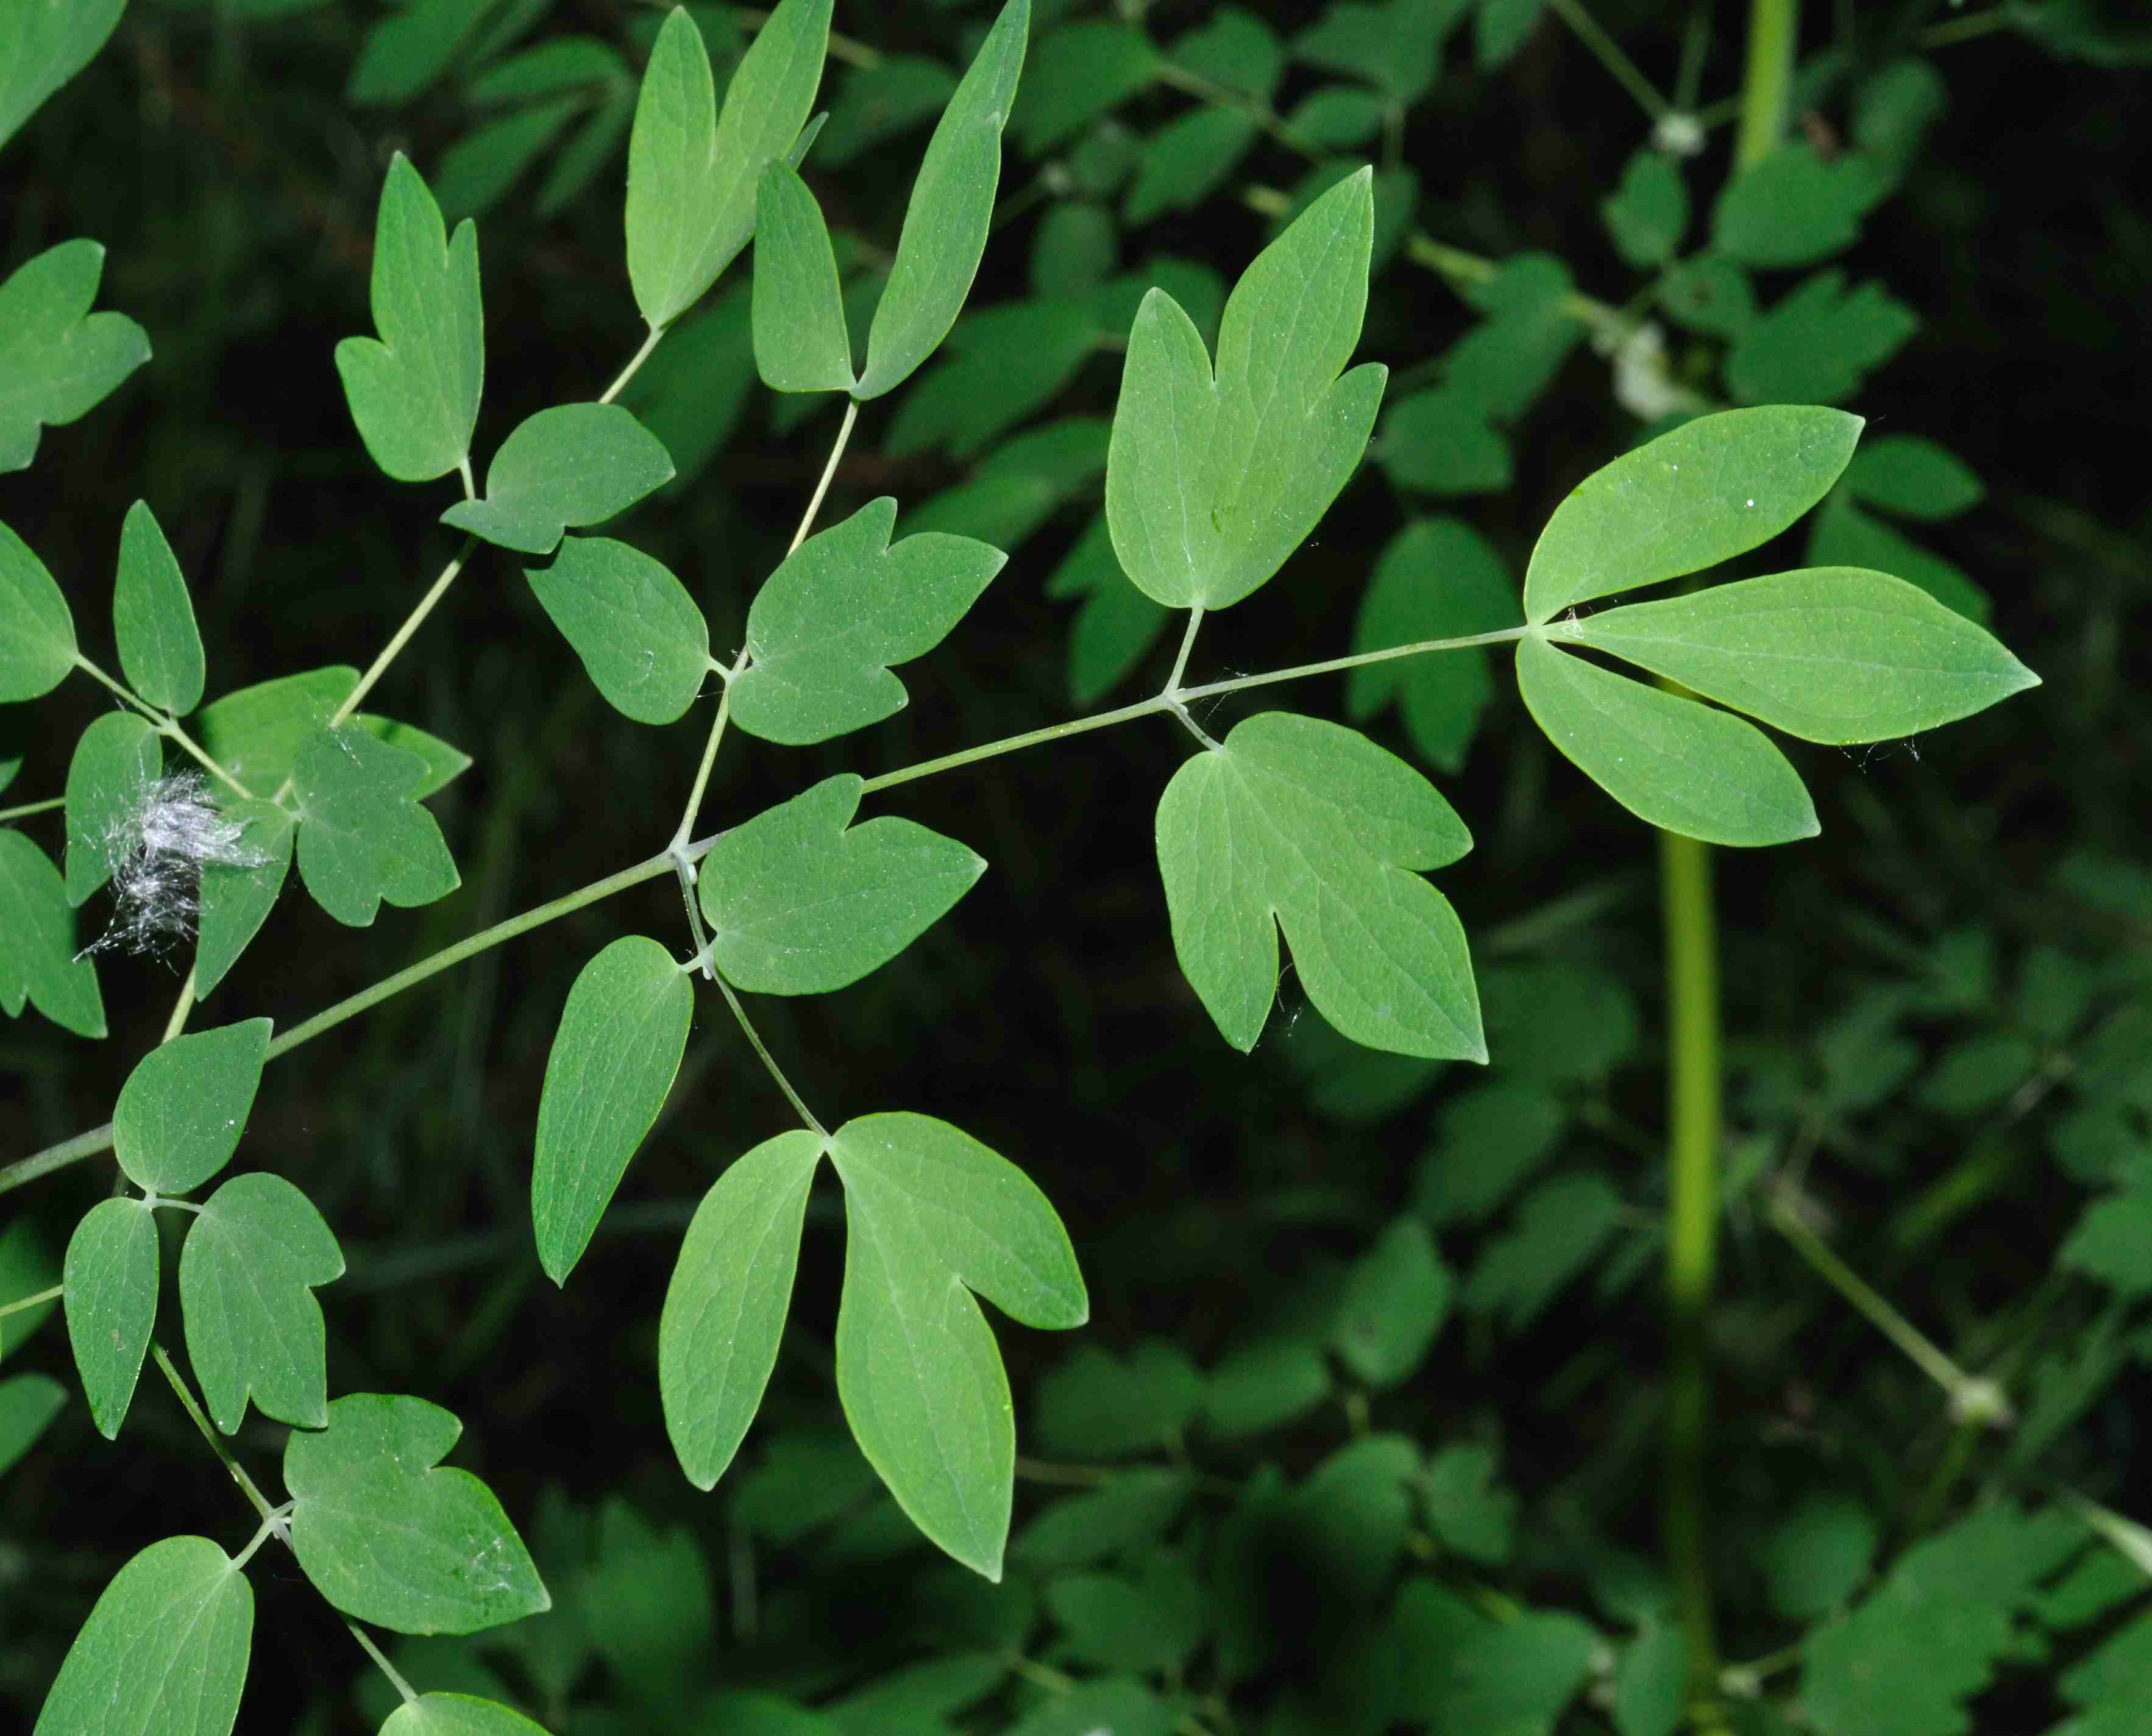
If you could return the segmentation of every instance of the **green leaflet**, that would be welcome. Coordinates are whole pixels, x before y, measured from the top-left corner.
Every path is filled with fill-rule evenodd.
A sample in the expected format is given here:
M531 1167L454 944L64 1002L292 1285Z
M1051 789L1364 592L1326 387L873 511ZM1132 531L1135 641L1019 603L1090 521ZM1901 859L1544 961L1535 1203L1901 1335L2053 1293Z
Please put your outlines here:
M1234 109L1198 107L1180 116L1151 136L1145 144L1122 210L1123 220L1133 227L1171 211L1192 211L1212 194L1259 140L1261 129L1254 116Z
M58 1382L43 1374L26 1373L0 1380L0 1475L4 1475L27 1452L66 1403L66 1390Z
M1182 1556L1160 1554L1149 1559L1137 1573L1095 1571L1073 1574L1050 1581L1044 1589L1043 1603L1060 1633L1062 1651L1071 1660L1094 1669L1135 1675L1166 1674L1180 1671L1210 1627L1203 1588L1192 1564Z
M152 1545L129 1561L106 1587L71 1646L37 1721L35 1736L228 1736L235 1723L251 1654L254 1600L247 1581L223 1549L206 1538L180 1535Z
M855 379L840 279L827 227L815 196L789 164L779 158L763 174L757 205L752 327L756 364L764 381L774 390L790 393L850 390Z
M300 750L310 737L324 727L353 689L359 678L358 670L348 666L331 666L266 681L230 693L205 707L195 721L195 735L212 757L259 797L269 797L292 774ZM414 727L363 712L347 719L395 748L419 755L428 769L414 796L422 799L443 787L471 764L469 755Z
M0 1294L16 1299L50 1288L61 1281L61 1263L33 1216L18 1212L0 1233ZM56 1305L49 1302L0 1317L0 1362L20 1348L53 1312Z
M304 1428L319 1429L328 1420L323 1318L311 1289L342 1277L346 1265L337 1240L314 1206L295 1185L277 1175L256 1173L232 1178L207 1200L189 1228L181 1254L178 1280L188 1351L209 1414L227 1435L237 1431L250 1397L262 1414Z
M946 337L968 293L984 251L1000 172L1001 135L1017 92L1029 28L1031 0L1007 0L930 138L906 210L895 261L870 330L865 367L852 395L862 401L884 395L908 378Z
M180 1035L149 1052L135 1066L121 1089L113 1118L114 1155L124 1173L143 1190L174 1196L190 1193L220 1171L236 1150L257 1091L272 1024L268 1018Z
M1267 1017L1278 977L1277 926L1282 925L1312 1002L1342 1033L1369 1047L1431 1058L1485 1060L1486 1052L1464 931L1447 901L1416 871L1454 862L1470 849L1470 836L1447 803L1414 769L1356 732L1324 721L1270 712L1242 721L1220 747L1193 757L1175 774L1159 805L1155 835L1176 952L1188 978L1230 1043L1251 1050Z
M806 1199L824 1147L812 1133L795 1129L764 1142L733 1163L705 1195L688 1228L665 1298L658 1335L659 1383L668 1434L686 1476L699 1489L711 1490L728 1468L761 1403L777 1354L791 1298Z
M418 0L378 22L366 34L347 85L346 99L356 105L404 104L429 87L446 71L485 15L493 9L494 0Z
M92 60L115 28L124 9L125 0L64 0L64 3L12 6L0 18L0 145L3 145L46 99ZM0 318L0 332L8 329L7 321Z
M97 242L79 239L54 246L23 264L0 285L0 473L22 470L33 462L43 425L66 425L88 413L150 357L149 339L135 321L115 312L91 312L101 276L105 249ZM70 8L64 5L9 8L20 21L60 18ZM3 79L9 22L0 21L0 79ZM5 116L8 94L0 87L0 140L9 129Z
M1034 1423L1039 1443L1048 1451L1086 1461L1119 1459L1155 1451L1189 1428L1202 1407L1202 1376L1178 1347L1159 1338L1140 1343L1123 1359L1092 1344L1082 1347L1037 1381Z
M54 688L74 668L77 650L71 615L61 591L41 561L7 525L0 522L0 703L37 698Z
M494 1702L468 1694L436 1692L422 1694L417 1700L401 1704L381 1727L378 1736L545 1736L544 1728L520 1713Z
M347 338L338 344L334 356L356 425L370 454L388 475L404 482L426 482L460 467L468 458L483 386L484 341L476 231L468 219L448 237L439 208L418 170L398 151L390 164L378 209L371 286L371 308L378 338Z
M1743 327L1726 359L1726 377L1733 395L1752 404L1835 402L1856 393L1867 373L1889 359L1919 329L1919 317L1872 281L1847 287L1844 272L1835 268L1818 272Z
M1826 566L1722 585L1687 596L1614 608L1576 622L1572 636L1803 739L1844 745L1909 734L1966 717L2034 684L2038 679L1985 631L1903 580L1858 568Z
M1429 1460L1421 1488L1421 1505L1430 1529L1445 1546L1476 1561L1497 1565L1509 1559L1519 1502L1516 1495L1496 1483L1496 1459L1492 1449L1473 1444L1458 1444L1445 1449Z
M260 929L281 894L292 855L296 823L288 811L264 799L233 802L223 810L226 819L242 828L235 853L244 860L204 864L200 878L195 977L197 997L206 997L222 980Z
M1124 19L1082 21L1053 28L1038 44L1011 127L1026 155L1036 158L1070 141L1076 135L1150 85L1160 70L1160 55L1140 29Z
M129 1408L154 1325L159 1288L159 1242L151 1212L143 1200L111 1197L94 1206L79 1222L67 1248L63 1280L64 1307L70 1342L94 1423L106 1439L115 1439Z
M200 703L206 678L204 652L184 576L155 516L145 501L138 500L129 508L124 524L114 589L113 615L120 668L141 698L175 716L185 716Z
M0 829L0 1008L11 1018L20 1015L26 999L54 1023L84 1037L101 1039L107 1033L94 967L89 957L77 955L74 920L61 876L37 845L16 828Z
M582 967L571 991L549 1055L536 1126L531 1210L541 1266L556 1284L563 1284L586 1248L631 1159L657 1116L677 1076L693 1016L691 981L662 945L643 937L627 935L613 942Z
M1769 739L1743 720L1686 698L1617 676L1532 635L1518 644L1517 674L1524 699L1536 723L1560 750L1630 812L1662 829L1725 845L1762 845L1812 836L1820 830L1813 805L1795 771Z
M984 871L987 863L965 846L906 820L886 816L852 826L863 781L854 774L838 774L723 835L703 861L700 879L700 904L711 928L713 958L734 986L750 992L789 994L822 993L848 985L892 958L949 910Z
M649 724L669 723L685 714L710 672L707 625L703 614L681 581L659 561L626 544L611 539L566 537L550 568L526 570L525 577L545 611L570 642L606 700L630 719Z
M151 723L133 712L114 711L100 715L85 729L71 757L65 789L66 848L65 877L69 904L79 906L105 883L117 861L140 836L140 822L147 789L157 780L162 768L162 744Z
M743 248L754 231L758 184L766 165L789 150L809 116L823 70L831 0L782 0L741 60L718 114L708 53L693 18L681 7L668 13L646 68L629 145L626 231L628 271L638 307L652 330L664 329L696 302Z
M1911 434L1891 434L1862 444L1842 478L1845 492L1873 506L1924 521L1941 520L1967 510L1984 499L1986 490L1977 475L1961 459L1935 441Z
M1661 152L1641 150L1631 157L1615 192L1601 201L1599 209L1617 250L1630 266L1643 270L1664 266L1672 259L1688 228L1690 213L1687 189L1677 162Z
M1348 1274L1332 1332L1332 1347L1356 1379L1378 1389L1395 1386L1408 1377L1424 1358L1449 1311L1454 1283L1425 1227L1415 1217L1397 1219Z
M299 871L308 891L330 916L350 926L370 926L383 900L398 907L414 907L445 896L461 881L435 820L416 799L426 769L419 757L388 746L365 729L348 725L316 730L300 749L292 774L301 820L296 848Z
M1790 525L1822 497L1846 466L1863 424L1860 418L1818 406L1788 404L1726 412L1696 419L1613 461L1587 477L1556 507L1534 548L1524 587L1526 619L1539 626L1576 603L1705 569L1759 546Z
M1007 1383L992 1335L971 1292L975 1290L1021 1322L1048 1330L1075 1327L1088 1319L1088 1299L1067 1235L1045 1196L1013 1165L948 1124L913 1114L859 1117L836 1131L828 1150L846 1190L847 1250L836 1346L839 1393L859 1446L906 1512L934 1543L990 1580L999 1580L1012 1503L1014 1439Z
M1351 647L1356 654L1434 638L1467 637L1511 627L1519 616L1515 581L1492 544L1461 519L1434 516L1410 522L1385 546L1360 603ZM1347 708L1355 721L1366 721L1394 703L1412 747L1426 761L1453 774L1459 769L1495 691L1487 650L1477 647L1361 665L1348 673Z
M407 1633L469 1633L546 1610L551 1601L518 1535L485 1484L467 1471L435 1468L462 1432L453 1414L414 1397L363 1393L341 1398L329 1405L327 1427L319 1433L293 1432L287 1439L284 1462L286 1484L295 1501L290 1538L302 1569L329 1601L351 1617Z
M1224 608L1268 581L1314 526L1352 474L1365 449L1388 371L1371 363L1339 377L1360 338L1373 233L1372 171L1362 170L1327 191L1256 257L1235 288L1223 312L1216 373L1200 332L1178 303L1161 288L1147 292L1132 328L1109 456L1106 504L1117 556L1139 588L1167 607Z
M898 503L884 496L802 544L764 583L751 606L746 627L749 666L731 683L731 713L739 727L763 739L793 745L819 742L890 717L907 703L906 690L888 666L924 656L951 632L1007 561L1004 553L982 542L938 532L916 534L891 545Z
M1720 195L1713 212L1713 242L1715 251L1752 266L1780 268L1813 263L1843 251L1858 238L1861 220L1892 188L1870 157L1857 150L1826 158L1812 143L1802 141L1785 144L1733 177Z
M662 444L617 404L576 403L541 410L517 425L489 464L485 497L458 502L442 514L442 521L504 547L541 556L551 553L567 528L592 525L613 517L672 478L675 467Z

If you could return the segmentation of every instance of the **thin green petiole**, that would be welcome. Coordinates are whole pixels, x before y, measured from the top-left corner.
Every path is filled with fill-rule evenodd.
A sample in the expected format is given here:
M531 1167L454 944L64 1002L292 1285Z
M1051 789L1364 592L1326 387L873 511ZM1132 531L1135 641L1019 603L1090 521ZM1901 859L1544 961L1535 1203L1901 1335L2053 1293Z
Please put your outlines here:
M190 967L183 982L180 995L168 1019L161 1042L169 1043L182 1033L196 998L196 974L194 967Z
M243 799L251 799L252 794L234 774L209 755L183 728L175 718L152 706L78 652L74 664L146 718L160 735L171 740Z
M673 865L679 882L690 931L698 957L709 943L702 925L694 890L696 874L693 861L685 852L728 722L729 673L687 804L667 852ZM715 968L704 960L704 974L715 982Z
M344 1624L362 1647L388 1678L406 1704L416 1703L420 1697L395 1668L373 1641L353 1622L346 1617Z
M224 1444L161 1345L152 1343L152 1356L188 1415L265 1523L282 1531L282 1521L278 1513Z
M33 816L39 814L60 809L64 805L64 797L57 797L0 810L0 824Z
M825 1143L830 1135L790 1083L760 1038L731 985L713 969L711 973L728 1005L754 1051L809 1129Z
M456 555L452 558L325 725L332 729L346 721L386 672L460 574L478 542L476 536L467 536Z
M1549 0L1551 8L1583 44L1656 123L1670 111L1671 104L1609 33L1592 17L1579 0Z
M660 325L652 328L640 347L596 401L601 404L611 404L639 372L669 328Z
M840 427L827 462L787 551L787 558L799 549L809 534L827 494L856 423L860 406L858 400L848 398Z
M55 1285L48 1289L0 1306L0 1318L60 1299L63 1294L64 1285Z
M1540 629L1521 627L1462 637L1425 641L1202 684L1180 690L1182 699L1191 700L1237 692L1257 687L1338 672L1408 657L1515 642Z
M1188 709L1180 685L1203 617L1204 606L1196 603L1190 607L1187 626L1170 673L1160 698L1205 749L1217 751L1218 744L1195 722Z
M863 795L1013 752L1167 711L1168 706L1163 696L1155 696L1118 709L1030 731L902 768L864 780L860 789Z

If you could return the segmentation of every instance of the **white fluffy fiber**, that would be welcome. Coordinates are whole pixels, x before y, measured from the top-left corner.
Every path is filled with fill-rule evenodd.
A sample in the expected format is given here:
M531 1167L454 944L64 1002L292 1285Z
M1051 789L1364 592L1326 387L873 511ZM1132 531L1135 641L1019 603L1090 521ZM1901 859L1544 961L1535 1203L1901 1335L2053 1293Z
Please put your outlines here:
M106 830L102 849L110 871L115 907L106 932L84 952L119 950L161 956L194 934L198 916L200 877L205 866L256 867L266 864L267 855L244 843L244 824L228 816L211 801L204 774L191 771L160 778L142 785L137 802L115 817Z

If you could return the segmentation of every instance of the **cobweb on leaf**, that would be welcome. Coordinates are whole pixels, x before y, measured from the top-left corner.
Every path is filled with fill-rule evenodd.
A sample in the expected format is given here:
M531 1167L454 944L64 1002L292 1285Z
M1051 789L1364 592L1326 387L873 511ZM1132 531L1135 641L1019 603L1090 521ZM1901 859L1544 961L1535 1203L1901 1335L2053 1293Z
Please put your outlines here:
M113 818L102 840L102 853L109 870L115 907L105 932L78 957L116 950L162 957L195 934L200 876L205 866L261 867L271 860L266 853L244 842L245 824L227 815L209 799L207 780L201 773L190 771L160 778L140 785L136 801Z

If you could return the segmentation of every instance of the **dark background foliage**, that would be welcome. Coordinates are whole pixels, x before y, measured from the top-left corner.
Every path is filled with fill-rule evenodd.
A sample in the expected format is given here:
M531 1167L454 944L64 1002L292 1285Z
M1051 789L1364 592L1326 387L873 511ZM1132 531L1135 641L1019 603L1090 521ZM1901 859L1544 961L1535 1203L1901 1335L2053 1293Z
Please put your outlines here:
M2152 125L2143 74L2043 53L2009 31L1936 50L1950 102L1900 195L1840 261L1919 312L1919 333L1853 399L1872 433L1919 432L1944 441L1989 486L1977 509L1923 538L1987 590L1998 632L2045 685L1932 739L1799 761L1825 830L1805 845L1721 860L1734 1145L1785 1162L1799 1121L1784 1082L1814 1065L1819 1037L1880 982L1933 984L1940 942L2000 959L2000 985L1918 1005L1894 1031L1917 1045L1916 1074L1894 1094L1809 1141L1844 1252L1945 1345L1980 1359L2007 1315L2018 1368L2073 1353L2107 1306L2054 1266L2085 1199L2040 1155L2039 1110L2004 1099L1966 1114L1922 1105L1920 1083L1954 1045L2006 1024L2020 962L2038 947L2144 980L2146 911L2117 902L2123 871L2149 861L2152 731L2140 696L2151 587ZM403 107L354 108L342 95L371 6L346 3L258 22L140 0L105 52L0 158L0 260L80 234L109 249L101 304L149 331L155 358L111 403L0 480L0 515L38 550L73 598L97 598L129 502L155 505L195 588L212 689L339 660L364 663L452 548L441 487L403 488L373 470L352 429L331 361L336 341L364 328L373 205L388 154L424 166L469 129L453 79ZM1411 1200L1432 1110L1465 1079L1358 1063L1302 1016L1289 977L1285 1016L1243 1060L1227 1050L1176 968L1150 845L1150 816L1185 744L1155 719L908 787L890 805L977 848L992 865L979 887L902 960L849 992L757 1009L801 1091L826 1115L914 1106L957 1120L1025 1166L1056 1202L1084 1260L1094 1343L1165 1337L1207 1367L1294 1283L1327 1275ZM686 1214L719 1168L789 1120L713 1001L701 1006L679 1086L596 1243L564 1292L540 1274L529 1245L530 1134L551 1034L573 972L624 931L678 940L678 896L667 882L594 907L391 1003L272 1069L246 1148L307 1190L344 1241L348 1277L327 1292L331 1391L414 1391L450 1409L511 1514L622 1494L663 1525L684 1525L724 1581L739 1559L725 1491L698 1496L667 1446L654 1374L654 1322ZM1441 780L1480 847L1444 881L1484 965L1556 959L1611 974L1639 1009L1570 1138L1628 1208L1628 1270L1576 1284L1521 1328L1454 1322L1411 1382L1373 1399L1375 1424L1434 1443L1498 1439L1522 1496L1516 1585L1575 1603L1588 1576L1569 1539L1654 1554L1658 1355L1652 1223L1662 1203L1657 912L1650 836L1553 756L1506 685L1460 776ZM460 745L478 762L433 805L462 866L459 892L351 931L290 896L206 1012L288 1023L498 917L625 865L668 831L692 773L698 735L627 723L610 713L510 560L486 549L376 696L384 708ZM1959 1451L1931 1388L1735 1200L1716 1339L1727 1654L1767 1652L1797 1634L1757 1590L1759 1540L1812 1484L1855 1486L1879 1517L1888 1549L2028 1472L1985 1441ZM1543 248L1620 298L1598 203L1645 136L1637 107L1550 15L1499 74L1455 46L1405 135L1430 233L1496 258ZM76 1405L0 1486L0 1695L27 1718L99 1585L157 1536L201 1530L236 1546L246 1515L169 1397L147 1383L115 1447ZM911 682L914 703L867 736L811 750L728 751L704 812L730 825L833 769L872 772L1068 715L1065 609L1043 581L1088 518L1065 510L1018 552L981 606ZM483 442L527 412L596 391L634 347L615 165L563 214L541 221L514 195L481 221L488 323ZM776 423L759 387L713 462L642 511L625 533L673 566L734 644L747 596L781 552L830 433L828 415ZM1257 601L1216 622L1197 657L1220 674L1345 649L1365 574L1404 519L1371 465ZM105 1119L126 1061L157 1036L179 981L155 960L116 960L104 972L113 1039L100 1049L27 1019L0 1033L0 1155L18 1155ZM1533 535L1561 495L1634 437L1588 346L1518 429L1516 486L1460 507L1520 571ZM262 1560L262 1612L243 1730L355 1728L348 1637L287 1562ZM2142 1365L2120 1362L2056 1435L2038 1469L2127 1512L2152 1464ZM841 1242L833 1198L812 1210L793 1325L759 1436L834 1423L829 1349ZM1291 186L1303 165L1262 144L1200 209L1130 236L1130 266L1157 250L1206 262L1230 282L1263 241L1242 184ZM1362 352L1403 369L1439 353L1477 318L1439 276L1398 260L1378 276ZM815 1640L838 1660L887 1631L861 1586L909 1586L930 1558L847 1576L795 1550L762 1557L764 1591L806 1586L820 1610ZM909 506L962 478L949 459L878 450L891 410L870 405L824 520L892 492ZM835 221L888 246L918 135L813 176ZM1027 294L1032 229L1052 205L1013 142L974 307ZM881 46L957 60L980 9L896 3L840 9L837 28ZM1332 1402L1251 1443L1219 1442L1206 1471L1238 1480L1261 1459L1300 1476L1348 1438L1351 1408ZM57 793L69 743L99 708L87 685L1 727L23 737L17 800ZM1807 43L1881 62L1936 10L1812 7ZM110 1184L100 1160L5 1202L56 1242ZM1596 14L1643 65L1671 68L1688 8L1611 3ZM643 9L561 0L541 27L633 43ZM1041 1335L997 1327L1028 1418L1038 1372L1068 1353ZM1119 358L1102 349L1053 414L1111 414ZM1703 88L1722 94L1739 77L1738 8L1721 6ZM278 1428L254 1419L238 1439L257 1469L273 1466ZM1948 1212L1924 1235L1905 1216L1946 1177ZM1725 134L1690 169L1699 205L1723 170ZM20 1364L71 1376L52 1329ZM1170 92L1123 111L1139 128L1186 106ZM1312 8L1249 1L1288 36ZM1543 1008L1536 1036L1559 1047L1573 1008ZM1210 9L1160 4L1162 38ZM1286 702L1337 715L1325 682ZM1019 1523L1055 1490L1019 1488Z

